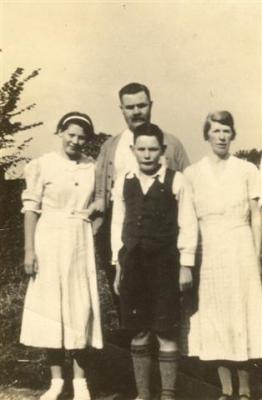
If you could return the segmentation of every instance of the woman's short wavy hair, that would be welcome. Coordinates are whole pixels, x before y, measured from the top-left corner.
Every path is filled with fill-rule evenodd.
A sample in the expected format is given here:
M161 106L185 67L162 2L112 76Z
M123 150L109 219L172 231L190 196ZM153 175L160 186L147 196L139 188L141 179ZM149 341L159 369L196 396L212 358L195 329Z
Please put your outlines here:
M234 120L232 114L228 111L223 110L219 111L216 111L208 114L204 123L203 130L204 139L208 141L208 133L211 127L211 123L213 122L217 122L230 127L232 131L232 136L231 141L232 139L233 141L236 136L236 131L234 125Z

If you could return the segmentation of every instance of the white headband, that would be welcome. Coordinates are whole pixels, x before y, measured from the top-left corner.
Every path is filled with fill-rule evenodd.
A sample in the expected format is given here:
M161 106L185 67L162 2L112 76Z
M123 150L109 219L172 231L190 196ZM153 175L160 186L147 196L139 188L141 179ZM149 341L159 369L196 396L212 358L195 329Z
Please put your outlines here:
M66 118L63 122L63 125L67 122L72 119L77 119L85 121L91 128L92 126L92 125L91 121L86 118L81 116L75 115L76 116L71 116Z

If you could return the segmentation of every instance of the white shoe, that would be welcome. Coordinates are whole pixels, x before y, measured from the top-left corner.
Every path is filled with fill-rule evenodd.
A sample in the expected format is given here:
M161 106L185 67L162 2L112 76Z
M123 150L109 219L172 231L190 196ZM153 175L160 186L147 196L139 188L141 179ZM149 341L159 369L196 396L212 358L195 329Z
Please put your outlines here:
M73 400L91 400L89 389L88 389L86 380L83 378L76 378L74 379L73 380L74 396Z
M40 400L57 400L59 395L61 394L63 389L64 381L63 379L57 378L58 379L53 379L52 378L50 387L41 397L40 395Z

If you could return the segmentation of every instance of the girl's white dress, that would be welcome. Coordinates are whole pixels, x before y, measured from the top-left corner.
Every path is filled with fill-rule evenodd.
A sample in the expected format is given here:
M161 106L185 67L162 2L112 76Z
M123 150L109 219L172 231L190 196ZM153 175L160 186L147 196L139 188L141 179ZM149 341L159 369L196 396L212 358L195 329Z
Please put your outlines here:
M102 337L93 238L91 224L86 219L85 210L90 202L93 195L95 167L93 162L79 163L63 158L60 154L52 152L30 162L25 169L25 174L27 186L22 195L23 205L23 211L30 210L39 213L39 219L37 223L35 235L35 246L39 270L35 277L30 280L25 300L20 341L24 344L39 347L54 348L81 349L89 345L98 348L102 347Z
M210 162L207 157L186 169L185 174L191 186L194 206L200 229L202 241L202 263L200 271L199 309L192 317L190 322L189 345L189 355L198 356L204 360L213 360L220 359L239 361L262 357L262 293L258 262L255 253L254 243L249 221L250 211L249 201L259 197L259 187L258 172L255 166L250 163L231 156L226 162L226 166L222 176L218 178L213 172Z

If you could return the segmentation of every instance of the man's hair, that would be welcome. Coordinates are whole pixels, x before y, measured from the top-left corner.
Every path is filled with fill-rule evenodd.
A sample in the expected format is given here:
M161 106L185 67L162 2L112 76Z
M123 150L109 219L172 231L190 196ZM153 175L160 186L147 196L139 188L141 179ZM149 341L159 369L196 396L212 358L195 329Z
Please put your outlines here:
M162 146L164 145L164 135L162 131L157 125L150 123L144 123L135 128L135 129L133 133L134 135L134 143L135 143L138 137L141 136L147 136L156 137L161 147Z
M145 92L149 100L151 100L150 92L147 86L144 85L136 82L133 82L126 85L119 90L119 97L121 102L123 96L127 94L135 94L142 91Z
M206 140L208 140L208 133L211 127L211 123L213 122L217 122L230 127L232 131L232 136L231 140L235 139L236 133L234 125L234 120L232 114L228 111L223 110L219 110L208 114L204 123L203 132L205 141Z

